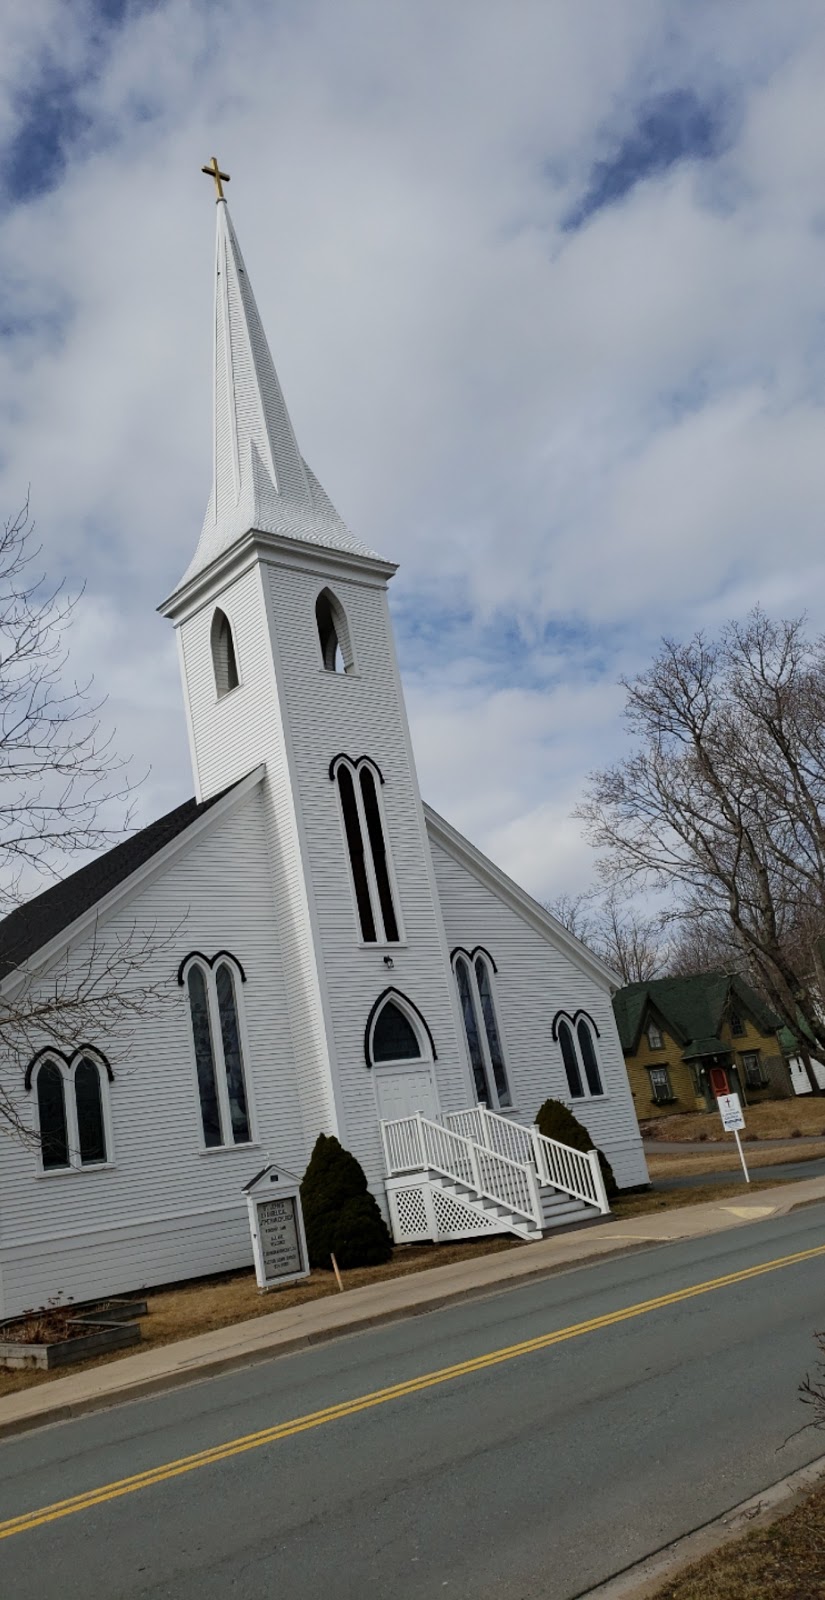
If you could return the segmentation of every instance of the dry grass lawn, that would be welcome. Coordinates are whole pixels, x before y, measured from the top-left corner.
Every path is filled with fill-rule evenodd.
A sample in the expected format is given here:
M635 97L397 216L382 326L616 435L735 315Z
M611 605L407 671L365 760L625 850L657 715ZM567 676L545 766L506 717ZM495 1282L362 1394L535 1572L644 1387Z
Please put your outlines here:
M0 1370L0 1397L30 1387L139 1353L143 1349L152 1348L298 1305L339 1292L332 1272L314 1271L301 1283L264 1293L259 1292L252 1267L237 1272L189 1281L146 1291L148 1314L141 1319L142 1339L140 1344L51 1371ZM401 1246L394 1250L392 1259L382 1266L358 1269L341 1273L346 1290L478 1256L504 1251L523 1242L512 1236L462 1241L454 1244Z
M825 1600L825 1489L824 1485L812 1493L798 1506L768 1528L753 1532L701 1560L656 1592L655 1600Z
M744 1113L746 1121L745 1137L752 1134L762 1139L807 1136L825 1136L825 1097L811 1095L785 1100L769 1101L746 1107ZM645 1136L660 1140L683 1142L699 1141L705 1135L709 1141L724 1141L731 1137L724 1133L718 1112L695 1112L650 1119L643 1124Z
M651 1179L685 1176L710 1172L736 1171L741 1174L741 1164L735 1146L730 1135L724 1149L714 1148L706 1153L647 1154L647 1164ZM745 1146L745 1158L749 1169L763 1169L789 1162L803 1162L821 1160L825 1152L825 1147L789 1142L785 1145L762 1148L756 1143Z
M767 1188L779 1187L794 1180L777 1180L765 1179L753 1181L747 1186L741 1174L738 1180L662 1192L654 1191L620 1197L612 1202L614 1216L619 1220L720 1200L741 1199Z

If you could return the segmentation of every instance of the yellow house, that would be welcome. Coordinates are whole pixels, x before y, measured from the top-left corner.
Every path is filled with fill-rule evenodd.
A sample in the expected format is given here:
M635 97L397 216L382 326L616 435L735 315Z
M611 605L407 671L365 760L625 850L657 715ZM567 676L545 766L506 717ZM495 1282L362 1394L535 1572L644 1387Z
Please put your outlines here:
M777 1034L781 1022L750 986L737 975L711 972L683 978L673 977L625 986L614 995L614 1009L637 1115L641 1119L687 1111L713 1109L718 1093L737 1092L744 1104L791 1095L793 1087Z

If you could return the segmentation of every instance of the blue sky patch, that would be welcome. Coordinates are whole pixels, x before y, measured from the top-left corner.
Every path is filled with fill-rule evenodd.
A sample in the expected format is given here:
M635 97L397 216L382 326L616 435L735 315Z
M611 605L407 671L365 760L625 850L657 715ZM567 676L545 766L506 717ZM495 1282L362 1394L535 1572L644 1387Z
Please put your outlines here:
M706 103L692 90L680 89L671 91L641 105L638 109L634 127L620 139L611 156L593 163L586 192L562 225L566 231L574 231L599 210L624 198L637 184L654 175L660 175L684 160L706 161L714 158L725 144L728 120L720 102Z

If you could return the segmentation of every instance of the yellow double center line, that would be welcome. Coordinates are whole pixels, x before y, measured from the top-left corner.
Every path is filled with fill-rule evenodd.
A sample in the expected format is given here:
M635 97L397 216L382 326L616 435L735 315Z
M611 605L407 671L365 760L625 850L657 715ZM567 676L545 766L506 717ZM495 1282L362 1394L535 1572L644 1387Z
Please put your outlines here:
M99 1487L60 1502L16 1516L0 1524L1 1540L255 1449L454 1380L579 1337L722 1288L742 1283L767 1273L825 1255L823 1244L619 1309L610 1313L532 1338L278 1424Z

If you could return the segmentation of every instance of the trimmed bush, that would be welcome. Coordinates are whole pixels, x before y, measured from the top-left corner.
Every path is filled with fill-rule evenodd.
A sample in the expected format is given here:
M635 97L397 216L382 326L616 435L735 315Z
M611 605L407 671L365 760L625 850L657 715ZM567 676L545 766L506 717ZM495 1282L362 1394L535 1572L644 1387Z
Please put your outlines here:
M392 1253L392 1242L376 1201L369 1192L365 1174L355 1157L343 1148L335 1137L320 1134L301 1184L301 1196L310 1266L331 1270L331 1253L335 1254L339 1267L346 1268L379 1264L389 1259Z
M541 1106L536 1117L536 1124L543 1135L585 1153L597 1147L589 1132L566 1105L554 1099L548 1099ZM600 1167L608 1198L612 1198L619 1192L611 1166L603 1152L598 1151Z

